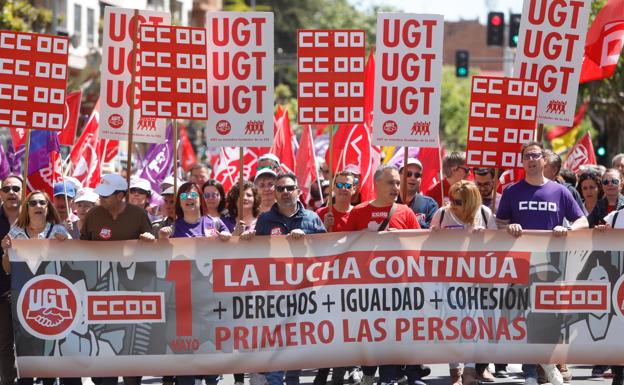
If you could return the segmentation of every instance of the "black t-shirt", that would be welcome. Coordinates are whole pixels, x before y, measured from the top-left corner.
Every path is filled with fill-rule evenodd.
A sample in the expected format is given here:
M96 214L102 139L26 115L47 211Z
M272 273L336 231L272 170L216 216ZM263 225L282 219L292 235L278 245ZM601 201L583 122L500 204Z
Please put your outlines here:
M9 220L4 212L4 208L0 206L0 240L2 240L9 232L11 226ZM0 263L0 296L10 290L11 286L10 281L10 277L6 273Z

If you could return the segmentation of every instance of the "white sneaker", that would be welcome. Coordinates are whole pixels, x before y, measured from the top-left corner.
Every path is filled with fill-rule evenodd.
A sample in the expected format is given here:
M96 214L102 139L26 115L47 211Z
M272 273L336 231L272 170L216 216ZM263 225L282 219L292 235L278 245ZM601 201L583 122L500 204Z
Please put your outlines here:
M361 385L373 385L374 383L374 376L364 375L363 376L361 381Z
M549 382L553 385L564 385L563 378L560 372L554 364L543 364L541 365L547 377Z
M363 374L361 370L358 368L354 368L349 374L349 378L351 378L353 382L354 385L356 384L360 384L362 381Z
M525 377L524 385L538 385L538 382L536 378L532 377L527 377L526 379Z

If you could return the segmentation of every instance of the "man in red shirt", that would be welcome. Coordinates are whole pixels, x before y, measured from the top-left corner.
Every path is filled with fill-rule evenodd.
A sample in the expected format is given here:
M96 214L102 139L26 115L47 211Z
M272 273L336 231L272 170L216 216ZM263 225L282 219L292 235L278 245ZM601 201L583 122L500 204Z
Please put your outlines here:
M383 165L375 171L374 178L376 193L376 198L372 201L362 203L351 210L344 231L355 231L364 229L368 229L374 231L398 229L421 229L416 216L410 208L402 204L397 204L396 200L399 195L401 181L399 171L397 167L390 165ZM394 206L394 210L389 221L383 230L380 228Z
M352 211L351 199L355 193L354 174L349 171L341 171L335 175L334 192L335 199L330 213L329 206L322 207L317 210L317 213L323 222L327 230L330 231L337 232L344 231L351 209Z
M442 163L442 170L444 178L442 181L435 184L424 194L432 198L437 201L439 208L450 202L448 196L450 186L459 181L468 178L470 169L466 165L466 159L464 154L459 152L452 152L444 157ZM444 197L442 197L442 186L443 188Z

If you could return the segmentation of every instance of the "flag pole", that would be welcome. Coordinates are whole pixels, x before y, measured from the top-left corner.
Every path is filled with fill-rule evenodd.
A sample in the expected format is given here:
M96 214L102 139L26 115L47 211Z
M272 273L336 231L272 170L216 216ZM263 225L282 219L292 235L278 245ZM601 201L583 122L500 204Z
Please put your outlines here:
M496 198L497 190L499 179L499 175L500 169L496 168L495 172L494 181L494 185L492 193L492 197L491 208L494 215L495 215L496 211Z
M178 147L177 143L178 141L178 128L177 119L173 118L173 144L172 142L173 147L173 167L174 197L177 196L177 191L178 187L177 183L178 177Z
M407 198L407 187L406 183L407 175L407 170L408 156L409 146L405 146L404 148L403 146L404 151L403 162L403 171L401 177L401 200L403 204L408 205Z
M131 73L130 94L130 98L128 102L130 110L129 111L128 143L127 156L127 166L126 179L128 186L130 185L131 169L132 162L133 142L134 117L135 101L135 90L137 59L137 41L139 38L139 9L134 9L134 28L135 36L132 37L132 64Z
M444 186L443 179L444 175L443 170L443 162L441 152L441 147L439 143L438 150L438 158L440 167L439 170L440 185L441 191L441 203L440 207L444 206Z
M537 137L536 141L540 143L542 142L543 136L544 126L541 122L540 124L539 122L537 132Z
M26 128L25 137L25 148L23 176L22 187L22 201L24 201L26 196L27 184L28 171L29 165L29 158L30 144L31 130Z
M243 202L244 190L243 192L244 184L244 176L243 172L244 162L244 148L242 145L239 149L239 173L238 188L239 192L238 203L238 222L243 221Z
M334 170L334 161L333 156L334 144L333 146L334 138L334 127L331 127L329 134L329 141L330 139L329 146L330 155L329 174L330 187L327 200L328 212L333 213L333 204ZM322 198L322 190L320 190L319 193ZM326 229L329 232L331 232L331 225L330 228Z
M312 150L312 154L314 163L314 176L316 180L317 185L319 189L321 201L321 205L323 205L324 201L322 193L322 189L319 172L319 164L318 164L314 150L314 141L312 135L312 130L311 125L308 125L309 134L310 140L310 145Z

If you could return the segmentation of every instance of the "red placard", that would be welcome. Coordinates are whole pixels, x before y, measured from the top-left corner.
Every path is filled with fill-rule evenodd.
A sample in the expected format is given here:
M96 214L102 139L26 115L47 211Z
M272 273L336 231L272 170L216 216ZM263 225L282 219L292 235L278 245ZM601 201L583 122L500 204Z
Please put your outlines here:
M298 124L341 124L364 123L365 31L361 30L298 30Z
M141 97L141 111L142 117L190 119L207 120L208 101L207 86L207 47L206 30L202 28L179 27L155 25L141 25L140 29L141 45L141 77L140 81Z
M61 130L64 124L65 104L68 70L68 38L64 37L31 33L8 31L0 31L0 127L48 130Z
M539 89L537 82L514 78L482 77L475 76L472 80L472 86L467 145L467 166L492 168L493 167L507 168L522 167L522 160L520 154L522 145L534 140L534 134L537 121L537 110Z

